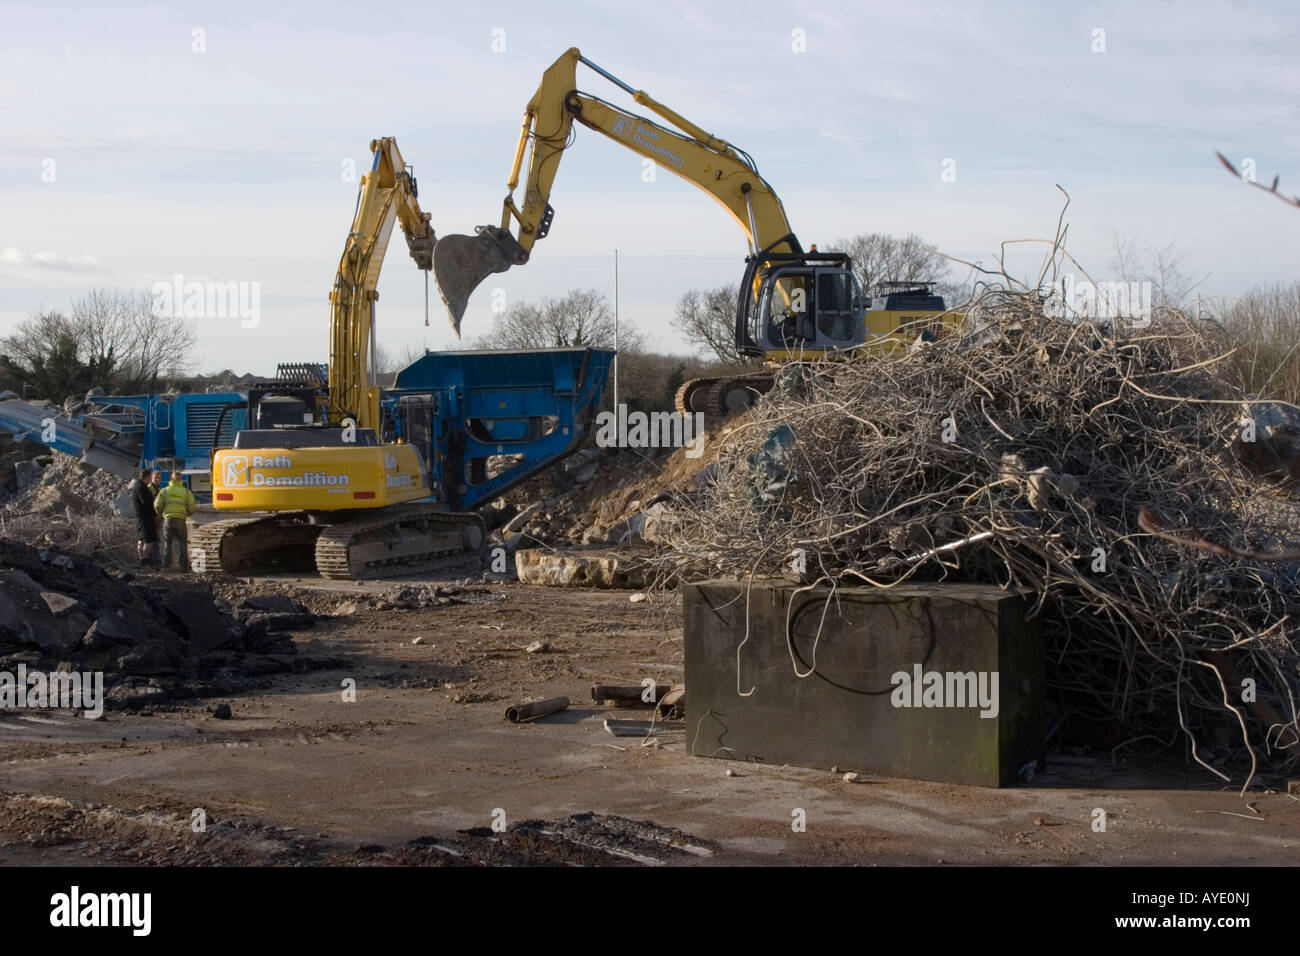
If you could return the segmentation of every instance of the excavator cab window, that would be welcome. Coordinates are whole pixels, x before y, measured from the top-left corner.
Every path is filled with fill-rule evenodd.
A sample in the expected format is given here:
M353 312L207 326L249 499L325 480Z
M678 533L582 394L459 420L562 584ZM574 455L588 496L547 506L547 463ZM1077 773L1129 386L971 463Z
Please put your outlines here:
M765 281L758 302L765 342L769 348L795 351L818 350L847 346L861 341L860 299L854 275L844 269L798 265L775 269Z
M819 338L827 347L850 345L855 339L855 314L856 283L851 273L837 269L820 268L816 270L816 293L815 302Z
M376 447L380 444L374 429L358 429L345 441L343 429L336 427L302 426L300 427L254 428L243 429L236 434L233 447L237 449L256 449L279 448L286 449L352 447L358 446Z
M759 313L763 318L765 338L770 347L797 351L811 347L816 337L813 302L814 270L800 267L787 267L773 271L765 281L759 304Z

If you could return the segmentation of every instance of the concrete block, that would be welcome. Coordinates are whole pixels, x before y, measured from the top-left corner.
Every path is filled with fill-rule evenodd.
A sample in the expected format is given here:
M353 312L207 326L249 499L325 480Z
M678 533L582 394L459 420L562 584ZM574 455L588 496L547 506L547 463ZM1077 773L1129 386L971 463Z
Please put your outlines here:
M562 553L537 549L525 549L517 552L515 556L518 581L527 584L556 587L617 588L637 588L646 586L645 568L628 559L605 553L594 554Z
M796 592L796 586L777 580L761 583L717 581L687 586L684 591L685 675L688 689L687 736L691 754L997 787L1015 783L1022 768L1043 756L1042 724L1044 660L1040 627L1025 620L1025 598L996 588L974 585L916 585L886 590L850 588Z
M16 487L18 492L24 491L40 482L44 469L38 461L33 460L17 461L14 465Z

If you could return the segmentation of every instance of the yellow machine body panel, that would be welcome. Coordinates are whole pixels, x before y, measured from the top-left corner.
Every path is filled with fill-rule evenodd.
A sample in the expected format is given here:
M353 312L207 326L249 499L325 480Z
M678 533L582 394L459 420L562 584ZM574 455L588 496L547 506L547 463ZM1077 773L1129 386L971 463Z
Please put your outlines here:
M865 343L842 349L824 349L810 348L798 350L767 349L763 358L769 364L776 365L792 362L810 361L829 356L836 356L851 359L876 357L882 354L892 354L906 349L920 336L928 332L934 339L959 332L964 318L963 314L953 311L942 311L869 309L864 312L867 339Z
M220 511L272 511L373 509L429 497L432 491L425 482L425 469L416 448L403 444L304 448L222 449L214 454L212 475L214 508Z

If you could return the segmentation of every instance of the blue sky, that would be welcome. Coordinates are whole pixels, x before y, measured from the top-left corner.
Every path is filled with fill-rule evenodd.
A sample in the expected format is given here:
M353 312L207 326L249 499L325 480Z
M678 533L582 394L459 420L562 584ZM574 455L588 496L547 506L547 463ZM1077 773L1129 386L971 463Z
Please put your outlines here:
M1212 154L1254 158L1260 175L1300 194L1300 13L1284 3L664 3L162 4L0 3L0 335L40 308L59 308L92 285L142 289L173 276L261 283L261 323L244 329L237 319L199 319L200 367L271 373L277 361L326 359L329 287L352 215L356 188L341 175L345 159L365 169L370 139L392 134L420 182L420 200L440 236L497 220L522 111L545 67L569 47L752 154L806 246L861 232L917 233L950 255L991 262L1002 240L1051 234L1060 206L1057 182L1070 192L1071 250L1096 279L1107 278L1112 231L1142 245L1178 245L1205 294L1236 294L1257 283L1296 280L1300 213L1228 177ZM735 282L743 266L745 238L721 209L666 171L643 183L639 157L581 128L552 191L556 222L528 265L493 280L512 302L592 286L613 293L613 249L620 249L620 313L661 349L686 350L668 323L683 290ZM449 347L454 340L439 306L423 325L423 280L396 237L380 284L379 337L387 347ZM468 338L490 329L490 298L480 289L463 323ZM581 87L627 107L631 101L597 75L582 71ZM1039 254L1022 251L1012 269L1030 272ZM955 160L955 182L940 179L948 158ZM203 30L204 52L193 51L195 29ZM54 182L41 181L52 158Z

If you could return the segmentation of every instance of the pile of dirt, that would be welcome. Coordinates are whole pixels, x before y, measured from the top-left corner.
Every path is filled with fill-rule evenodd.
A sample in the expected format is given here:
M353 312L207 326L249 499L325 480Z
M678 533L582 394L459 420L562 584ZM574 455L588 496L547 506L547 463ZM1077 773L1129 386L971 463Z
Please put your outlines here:
M39 550L12 540L0 539L0 673L17 674L20 666L27 672L103 672L108 706L135 706L172 698L236 693L268 674L335 666L336 662L300 657L289 632L313 626L316 617L304 606L282 595L250 595L233 602L216 597L209 586L187 577L184 584L136 577L57 550Z

